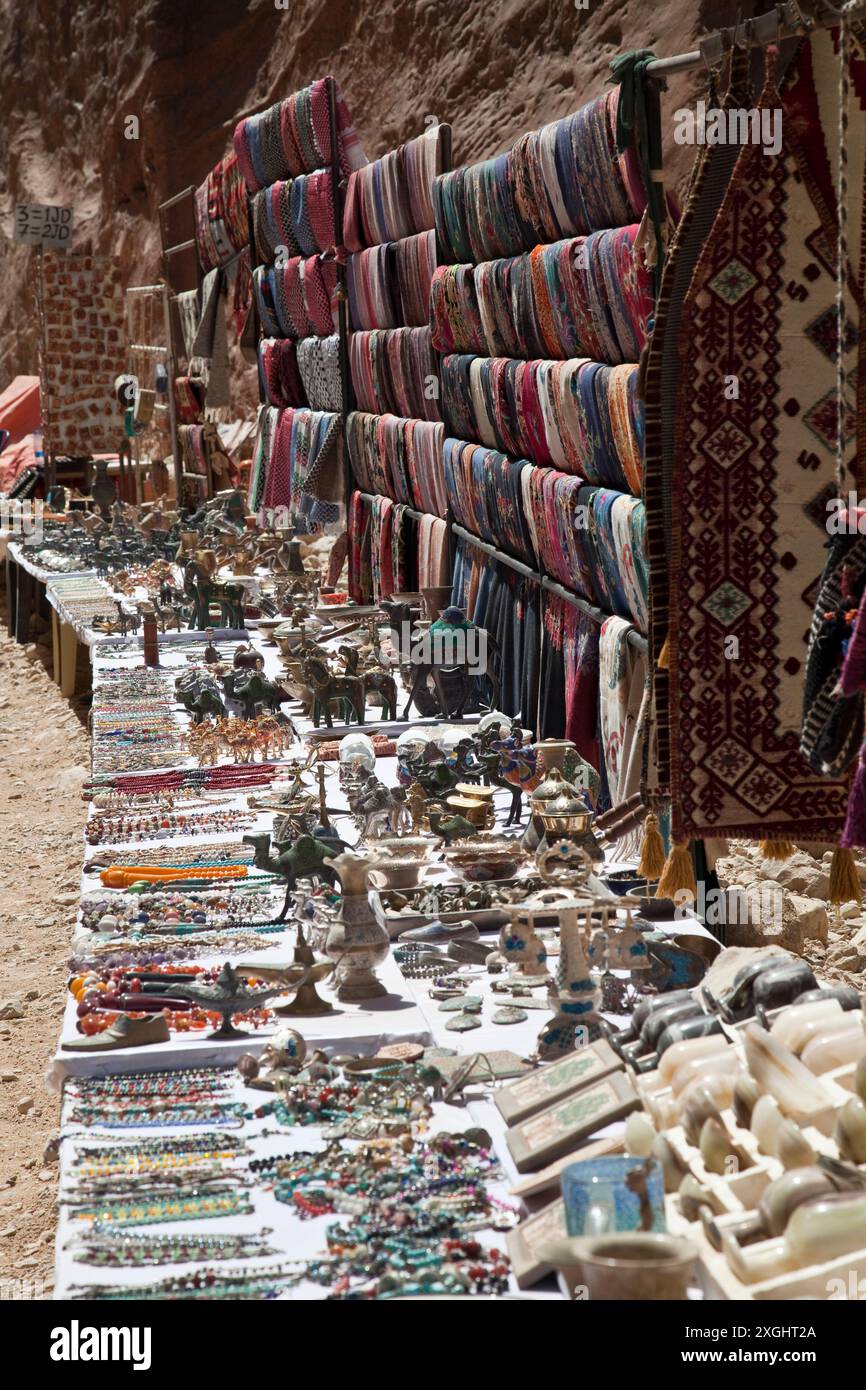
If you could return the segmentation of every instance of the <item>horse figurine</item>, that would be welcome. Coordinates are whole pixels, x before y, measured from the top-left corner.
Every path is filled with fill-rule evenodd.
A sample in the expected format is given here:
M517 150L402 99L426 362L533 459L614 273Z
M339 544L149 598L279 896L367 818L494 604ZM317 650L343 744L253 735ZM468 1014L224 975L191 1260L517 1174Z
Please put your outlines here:
M303 661L303 675L314 696L312 714L314 727L318 728L323 714L328 729L333 727L330 705L333 700L343 701L344 719L348 710L353 713L358 724L365 724L365 699L363 682L359 676L337 675L329 670L324 660L308 654Z
M384 667L377 665L370 667L363 671L359 670L360 653L356 647L340 646L339 653L343 658L347 675L362 679L365 699L373 691L381 696L384 718L391 720L397 720L397 700L398 694L396 680Z

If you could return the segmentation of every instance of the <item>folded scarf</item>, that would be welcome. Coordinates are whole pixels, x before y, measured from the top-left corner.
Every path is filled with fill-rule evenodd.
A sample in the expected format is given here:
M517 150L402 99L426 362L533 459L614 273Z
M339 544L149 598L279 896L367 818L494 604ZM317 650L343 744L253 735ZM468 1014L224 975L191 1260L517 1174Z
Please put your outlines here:
M433 184L444 163L443 142L447 126L431 126L424 133L350 175L346 191L343 220L343 241L347 249L355 252L431 229L434 225Z
M353 330L365 330L403 326L428 326L430 313L429 304L430 286L437 258L435 232L421 233L396 242L383 244L349 256L347 272L350 321Z
M249 232L245 184L236 153L231 152L214 167L196 190L194 196L195 235L200 263L206 271L222 266L248 243Z
M521 137L505 155L443 174L434 182L433 195L436 229L442 245L453 260L481 262L530 250L535 245L606 228L616 228L640 219L647 204L635 145L616 155L616 128L619 93L618 87L583 106L578 112Z
M283 247L282 258L297 254L308 256L331 249L335 244L335 236L332 175L329 169L287 180L278 180L252 195L250 202L255 242L259 261L272 262L278 258L278 248Z
M340 370L339 335L333 334L326 337L308 337L297 342L297 364L308 402L313 410L340 412L343 408Z
M317 79L312 84L265 111L243 119L236 126L233 138L234 150L248 189L254 192L282 179L316 171L333 161L327 82L334 79ZM347 176L365 164L366 159L344 100L335 82L337 155L342 174Z
M530 361L451 354L441 361L442 407L449 432L460 438L474 438L505 453L578 474L590 482L608 485L623 491L640 492L641 479L642 406L637 396L637 367L629 364L610 367L583 359Z
M446 437L443 447L446 492L449 505L458 523L479 537L532 564L535 559L532 534L524 512L522 474L530 465L524 459L512 460L497 451Z
M293 523L302 522L302 529L309 530L333 523L338 519L344 491L341 420L337 413L300 409L275 410L264 406L259 413L250 488L250 499L252 507L269 509L286 508Z
M226 307L223 301L224 275L220 269L213 269L206 274L202 286L202 310L195 338L193 342L193 354L208 362L208 377L205 401L207 412L224 410L230 403L228 348L226 316Z
M352 382L359 409L378 414L392 414L420 419L435 420L440 419L438 370L431 344L430 328L398 328L390 330L375 330L351 334L349 349Z
M347 416L347 443L354 477L362 491L383 494L423 512L444 518L447 506L444 480L442 450L444 431L442 424L388 415L379 415L356 411Z
M498 357L563 359L582 356L606 364L637 363L647 340L654 304L652 277L643 253L636 244L637 224L537 247L530 254L481 264L439 266L432 275L431 304L434 346L441 352L463 352Z
M297 343L288 339L261 339L258 348L258 360L260 395L268 404L282 408L293 406L310 405L298 364Z
M323 261L317 256L305 258L297 256L289 259L284 265L260 266L253 271L253 286L263 331L269 337L305 338L312 335L329 336L334 332L334 299L337 275L334 261Z

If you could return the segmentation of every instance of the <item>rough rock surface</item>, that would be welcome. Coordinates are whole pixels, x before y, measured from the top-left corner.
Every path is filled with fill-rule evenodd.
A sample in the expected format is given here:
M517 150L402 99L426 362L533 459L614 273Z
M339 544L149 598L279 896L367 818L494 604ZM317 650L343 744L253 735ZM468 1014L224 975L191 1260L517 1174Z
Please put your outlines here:
M866 856L857 856L858 875L864 884L864 903L847 903L838 908L828 904L831 851L818 847L815 855L801 847L787 860L780 862L764 860L757 845L732 841L730 854L715 864L722 887L727 890L731 921L727 937L729 945L750 946L777 944L806 957L826 978L847 980L861 990L866 983Z
M766 0L662 0L650 7L633 0L502 0L495 7L477 0L213 0L68 0L0 0L0 72L4 73L0 124L0 235L0 389L14 373L35 370L36 344L30 277L33 252L9 245L11 207L20 200L60 203L74 207L77 244L120 255L126 284L152 283L159 270L158 203L200 180L224 153L237 117L292 92L315 77L334 72L345 95L371 159L422 129L428 115L453 125L455 162L493 156L523 132L567 113L603 89L611 58L624 50L650 46L661 57L693 48L695 36L766 8ZM691 74L674 78L665 100L663 122L669 183L681 184L695 152L673 142L673 112L692 91L696 78ZM139 119L139 139L125 138L130 114Z

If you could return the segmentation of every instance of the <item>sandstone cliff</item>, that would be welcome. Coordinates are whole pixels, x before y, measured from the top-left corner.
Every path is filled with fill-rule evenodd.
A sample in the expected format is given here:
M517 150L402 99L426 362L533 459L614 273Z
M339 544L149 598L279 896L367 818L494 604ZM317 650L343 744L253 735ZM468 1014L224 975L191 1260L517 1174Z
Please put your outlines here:
M127 283L149 283L159 272L158 202L199 181L225 150L237 116L331 71L341 84L368 155L372 158L421 129L428 114L453 124L455 162L496 154L521 132L570 111L603 88L611 57L628 48L652 47L660 57L693 47L694 36L754 10L733 0L585 0L502 0L248 0L76 0L0 0L0 388L17 372L33 371L36 360L29 250L10 246L11 206L20 200L72 204L76 223L75 245L119 255ZM671 183L681 180L693 152L672 145L672 120L664 121ZM680 103L694 78L680 77L665 99L667 114ZM129 115L138 116L138 139L126 139Z

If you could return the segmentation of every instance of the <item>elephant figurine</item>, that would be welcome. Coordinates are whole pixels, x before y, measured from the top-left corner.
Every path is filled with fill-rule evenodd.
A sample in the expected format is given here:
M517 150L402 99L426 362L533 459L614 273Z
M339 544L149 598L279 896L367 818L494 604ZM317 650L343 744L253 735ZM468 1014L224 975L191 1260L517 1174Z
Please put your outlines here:
M180 677L175 684L175 695L188 713L193 716L193 723L200 724L206 718L212 717L216 719L225 717L226 711L217 686L213 679L196 672L190 672Z
M192 606L190 625L191 629L203 631L211 626L210 606L214 596L215 587L208 567L194 557L184 566L184 592Z
M222 680L223 688L227 696L241 706L243 719L251 719L255 717L256 707L260 705L274 713L278 713L280 705L291 698L289 693L280 685L268 679L264 674L260 662L258 668L254 670L239 668L228 673Z

